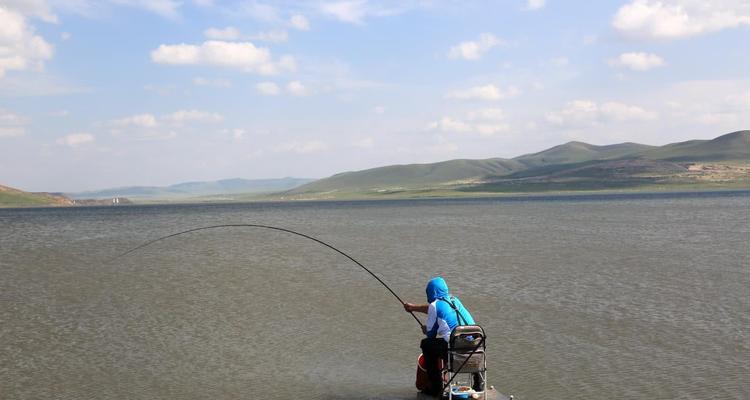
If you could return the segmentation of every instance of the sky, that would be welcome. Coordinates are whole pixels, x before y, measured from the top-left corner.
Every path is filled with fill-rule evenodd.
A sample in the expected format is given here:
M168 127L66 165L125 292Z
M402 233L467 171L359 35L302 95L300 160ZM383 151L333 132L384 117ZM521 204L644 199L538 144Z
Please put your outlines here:
M601 0L394 1L356 0L263 1L179 0L0 0L0 184L30 191L68 192L134 185L167 185L187 181L233 178L325 177L336 173L393 164L421 163L463 158L514 157L574 140L600 145L631 141L655 145L692 139L707 139L750 126L750 0Z

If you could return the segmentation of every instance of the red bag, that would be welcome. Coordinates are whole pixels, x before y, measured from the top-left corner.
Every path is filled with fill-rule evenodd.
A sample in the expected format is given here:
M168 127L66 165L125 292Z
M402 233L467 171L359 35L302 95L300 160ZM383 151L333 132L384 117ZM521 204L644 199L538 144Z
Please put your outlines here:
M423 354L419 355L416 376L416 380L415 384L417 389L421 391L429 390L431 387L431 383L428 376L425 362ZM442 371L444 368L444 363L442 359L438 359L437 362L438 369Z

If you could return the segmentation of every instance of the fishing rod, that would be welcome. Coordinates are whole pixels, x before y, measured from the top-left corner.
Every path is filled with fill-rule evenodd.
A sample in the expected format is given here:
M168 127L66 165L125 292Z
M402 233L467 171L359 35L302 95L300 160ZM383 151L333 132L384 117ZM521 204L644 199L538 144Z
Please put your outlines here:
M267 225L253 224L222 224L195 228L171 234L151 240L124 252L109 260L107 264L111 263L127 255L160 241L185 234L205 230L223 228L232 228L245 227L266 229L283 232L299 236L313 241L331 249L344 256L367 272L391 293L403 306L405 303L398 294L397 294L379 277L369 269L351 256L340 250L332 245L314 237L298 232L289 229ZM417 316L412 311L408 311L421 327L423 325Z

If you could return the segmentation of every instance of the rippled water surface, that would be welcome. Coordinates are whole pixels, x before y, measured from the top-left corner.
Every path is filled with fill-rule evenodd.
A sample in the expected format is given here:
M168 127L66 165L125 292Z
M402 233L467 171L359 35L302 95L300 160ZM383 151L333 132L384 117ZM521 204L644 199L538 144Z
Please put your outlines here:
M341 248L371 268L407 300L422 301L426 279L441 273L489 334L490 384L521 399L673 399L749 399L750 393L750 195L734 194L499 200L461 200L129 207L22 210L0 210L0 396L4 399L255 399L259 398L414 399L413 383L420 336L418 326L382 286L340 255L305 239L277 232L243 229L204 231L164 241L112 263L105 262L126 249L162 235L199 226L228 223L259 223L281 226L310 234Z

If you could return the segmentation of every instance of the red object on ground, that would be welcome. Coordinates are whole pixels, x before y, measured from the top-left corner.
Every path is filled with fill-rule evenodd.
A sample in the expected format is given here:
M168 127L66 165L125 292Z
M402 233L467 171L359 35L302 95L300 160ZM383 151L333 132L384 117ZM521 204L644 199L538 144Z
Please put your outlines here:
M426 365L423 354L419 355L416 376L416 380L415 384L417 389L421 391L429 390L431 386L427 372ZM444 363L442 359L438 359L437 362L438 369L442 371L444 368Z

